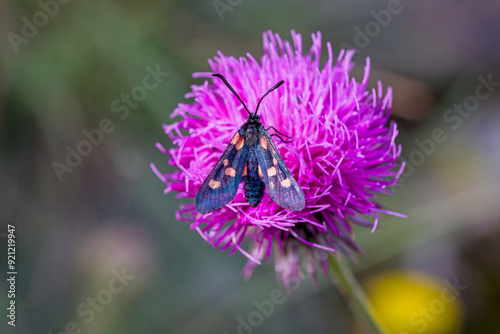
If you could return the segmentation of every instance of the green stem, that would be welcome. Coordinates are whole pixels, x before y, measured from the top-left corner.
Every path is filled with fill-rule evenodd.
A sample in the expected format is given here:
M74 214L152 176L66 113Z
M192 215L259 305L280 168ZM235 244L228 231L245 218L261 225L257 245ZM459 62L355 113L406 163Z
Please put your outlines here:
M340 293L345 299L359 324L365 333L374 334L383 334L384 332L380 327L375 320L373 312L365 294L354 275L343 259L341 254L335 253L330 253L330 265L333 271L335 280Z

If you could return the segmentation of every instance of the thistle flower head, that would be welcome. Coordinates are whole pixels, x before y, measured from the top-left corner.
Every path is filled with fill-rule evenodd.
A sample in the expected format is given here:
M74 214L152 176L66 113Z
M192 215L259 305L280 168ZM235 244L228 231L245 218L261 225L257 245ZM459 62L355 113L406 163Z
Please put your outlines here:
M303 54L301 35L292 31L292 44L271 32L263 33L264 53L259 61L249 54L238 59L220 53L209 62L211 72L195 73L192 77L209 79L200 85L194 85L186 97L195 99L192 103L179 105L171 115L179 120L163 127L175 146L168 151L158 144L159 149L169 157L169 163L177 169L172 174L161 174L153 164L153 169L166 185L166 192L176 192L179 197L194 198L200 186L217 161L234 134L245 123L248 113L234 95L219 79L211 77L212 73L221 73L231 84L251 111L265 91L280 80L286 81L283 85L265 98L259 108L259 114L265 127L273 126L280 132L295 139L290 143L274 140L280 155L304 192L306 204L302 211L292 211L281 208L266 194L259 206L252 208L247 202L241 185L235 198L223 209L206 214L198 214L193 204L181 206L177 213L177 219L191 222L191 228L197 230L206 241L222 250L239 251L250 259L242 274L249 278L254 267L274 252L276 271L279 279L288 287L292 279L298 280L303 269L308 272L315 283L317 267L326 272L326 257L313 255L315 249L323 252L340 250L348 253L360 250L352 238L352 222L376 229L379 212L386 212L373 199L380 193L390 193L389 186L394 185L402 170L397 163L401 148L394 142L398 132L395 124L389 121L392 93L390 88L384 93L380 81L376 90L366 90L371 65L367 58L363 79L359 82L349 76L354 65L351 60L355 51L341 51L335 60L331 45L327 43L328 58L324 66L320 66L321 36L319 32L312 35L312 48ZM305 258L319 260L319 267L309 260L304 268L300 265L300 247L304 250ZM361 215L373 217L374 222L360 218Z

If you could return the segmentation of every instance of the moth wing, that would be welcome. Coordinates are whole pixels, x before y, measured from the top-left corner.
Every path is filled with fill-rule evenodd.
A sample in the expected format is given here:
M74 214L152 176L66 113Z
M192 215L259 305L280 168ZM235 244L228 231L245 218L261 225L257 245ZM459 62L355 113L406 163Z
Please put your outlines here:
M302 210L305 206L305 197L300 187L290 172L280 156L270 134L265 130L260 138L260 141L255 150L258 162L262 172L261 178L264 182L269 195L276 203L284 208L297 211Z
M218 161L203 183L198 191L195 202L196 209L201 213L207 213L221 208L232 200L236 194L248 157L249 150L247 145L245 145L244 138L237 132L233 137Z

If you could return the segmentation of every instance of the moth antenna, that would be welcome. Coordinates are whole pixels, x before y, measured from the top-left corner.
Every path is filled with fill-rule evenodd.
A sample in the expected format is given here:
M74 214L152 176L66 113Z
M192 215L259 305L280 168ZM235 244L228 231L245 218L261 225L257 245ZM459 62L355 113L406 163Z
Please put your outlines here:
M276 89L284 83L284 81L282 80L277 83L264 94L260 99L258 103L256 108L255 115L257 114L258 109L260 105L260 104L264 98L266 96L271 92Z
M211 75L220 78L223 82L233 93L238 99L241 102L248 114L251 114L245 104L240 97L228 82L223 75L219 74L213 74Z

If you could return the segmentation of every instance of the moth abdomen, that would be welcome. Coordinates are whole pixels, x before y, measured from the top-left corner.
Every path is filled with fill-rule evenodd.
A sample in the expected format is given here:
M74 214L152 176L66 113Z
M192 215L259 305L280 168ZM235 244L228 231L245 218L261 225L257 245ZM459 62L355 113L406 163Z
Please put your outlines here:
M255 207L260 203L264 195L264 191L265 185L262 181L258 180L253 180L251 181L247 181L244 186L246 198L250 205L250 206Z
M252 207L256 207L261 201L264 195L265 183L261 181L260 177L261 171L259 173L259 166L258 161L254 153L251 150L247 163L247 167L246 171L247 173L245 182L244 187L245 192L245 196L247 200Z

